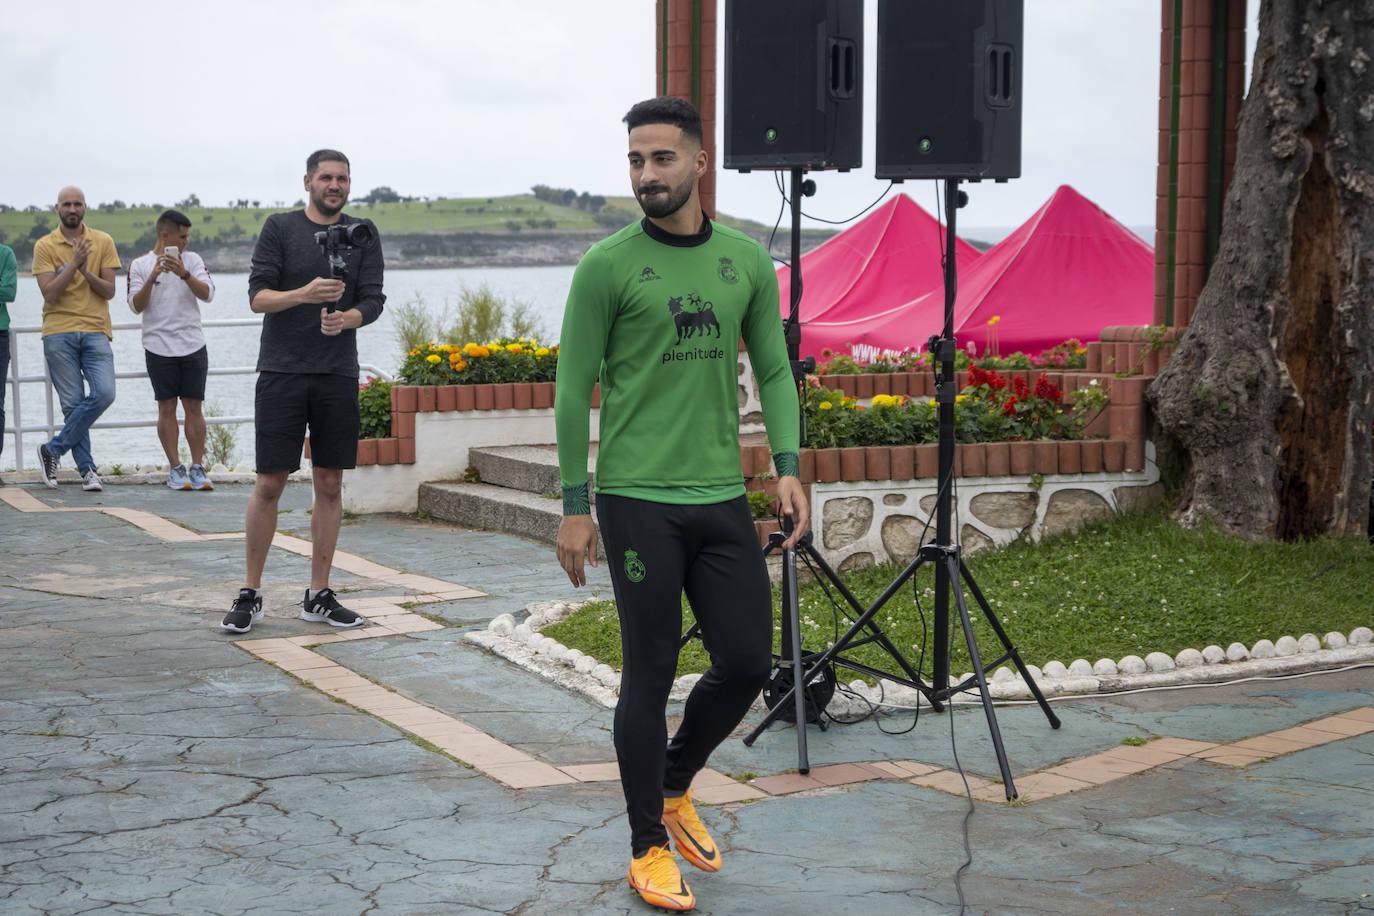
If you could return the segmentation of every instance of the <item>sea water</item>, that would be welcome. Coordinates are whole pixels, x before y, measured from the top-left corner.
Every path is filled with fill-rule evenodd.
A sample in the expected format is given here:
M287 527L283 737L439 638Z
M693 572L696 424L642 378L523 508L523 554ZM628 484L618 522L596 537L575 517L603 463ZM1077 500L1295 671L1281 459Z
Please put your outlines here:
M359 361L394 377L404 354L393 327L394 307L419 300L436 316L448 306L451 318L464 288L475 289L484 284L507 303L525 302L543 330L541 342L556 343L574 266L392 270L385 274L387 307L377 322L358 330ZM40 336L36 333L14 333L14 329L41 327L41 296L34 278L21 275L16 301L8 305L18 373L26 377L46 375ZM94 458L102 465L166 464L154 427L94 429L91 434ZM255 366L261 329L239 326L205 328L211 369ZM212 375L207 382L206 408L219 416L252 416L255 374ZM115 402L100 419L105 422L156 420L157 407L147 378L120 378ZM257 318L248 307L248 274L215 274L215 300L201 307L204 320ZM116 373L146 371L140 330L116 330L113 343ZM22 409L25 428L46 425L49 412L44 384L29 382L22 385ZM127 306L126 276L122 273L116 277L116 295L110 304L113 323L137 323L138 319ZM36 467L35 449L49 437L46 430L25 431L24 468ZM252 426L238 426L236 459L252 462ZM15 469L15 435L6 431L0 471ZM15 426L15 404L6 379L6 426ZM59 427L63 417L54 397L52 412Z

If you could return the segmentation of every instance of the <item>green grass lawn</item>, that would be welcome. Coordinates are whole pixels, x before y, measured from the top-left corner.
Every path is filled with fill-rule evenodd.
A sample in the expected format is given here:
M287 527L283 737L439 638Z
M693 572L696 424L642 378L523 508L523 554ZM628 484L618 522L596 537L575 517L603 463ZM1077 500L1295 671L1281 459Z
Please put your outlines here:
M1249 647L1260 639L1335 631L1347 634L1356 627L1374 625L1369 583L1374 580L1374 549L1365 538L1330 539L1303 543L1248 542L1210 529L1182 531L1161 510L1115 518L1072 535L975 554L965 562L1026 663L1041 666L1050 661L1114 659L1160 651L1173 655L1183 649L1240 642ZM874 618L914 665L927 644L933 603L933 569L928 563ZM616 667L620 665L619 631L613 602L596 601L543 633ZM805 651L820 651L847 627L816 584L802 587L800 605ZM888 565L849 573L843 580L866 608L902 570ZM981 655L986 661L1000 654L1000 645L970 595L968 600ZM957 675L971 668L958 620L951 620L951 671ZM681 654L679 674L703 671L708 659L697 641ZM882 670L897 671L887 655L874 646L864 646L850 656ZM929 647L921 667L924 674L931 672ZM684 620L692 619L684 601Z

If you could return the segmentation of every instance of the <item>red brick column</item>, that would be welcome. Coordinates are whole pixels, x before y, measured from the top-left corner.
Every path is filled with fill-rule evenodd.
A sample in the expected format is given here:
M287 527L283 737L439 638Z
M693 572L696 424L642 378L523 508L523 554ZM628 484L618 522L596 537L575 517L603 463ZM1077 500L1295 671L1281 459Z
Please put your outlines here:
M1215 23L1217 0L1183 0L1177 47L1179 57L1178 132L1173 134L1175 28L1175 0L1161 0L1162 12L1156 238L1155 243L1156 273L1154 323L1182 327L1189 323L1208 273L1208 230L1219 231L1222 215L1213 195L1209 206L1209 181L1215 146L1212 133L1215 92L1223 93L1222 198L1230 182L1234 165L1236 141L1235 127L1244 90L1246 0L1229 0L1225 23ZM1224 29L1224 86L1215 85L1216 28ZM1175 193L1171 220L1171 190Z
M708 170L700 184L701 202L708 215L715 217L716 159L716 31L717 13L715 0L656 0L656 94L676 96L692 102L701 114L703 125L703 144L708 156Z

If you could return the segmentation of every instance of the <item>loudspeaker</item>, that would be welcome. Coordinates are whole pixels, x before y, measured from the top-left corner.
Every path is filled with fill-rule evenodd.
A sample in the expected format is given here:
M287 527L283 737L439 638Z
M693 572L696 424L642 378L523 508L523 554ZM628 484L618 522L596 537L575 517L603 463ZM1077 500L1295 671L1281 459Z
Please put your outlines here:
M881 179L1007 179L1021 176L1021 52L1024 0L878 0L878 70L875 175Z
M843 171L862 166L862 76L863 0L726 0L724 166L730 169L837 169Z

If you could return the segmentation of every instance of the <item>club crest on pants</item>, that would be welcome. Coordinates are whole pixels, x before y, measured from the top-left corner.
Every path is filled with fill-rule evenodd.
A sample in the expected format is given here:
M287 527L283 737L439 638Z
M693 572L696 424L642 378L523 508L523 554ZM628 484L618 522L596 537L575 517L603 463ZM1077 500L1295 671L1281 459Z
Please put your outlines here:
M631 549L625 550L624 566L624 570L627 577L631 582L637 583L642 581L645 577L646 573L646 569L643 563L639 558L635 550Z

